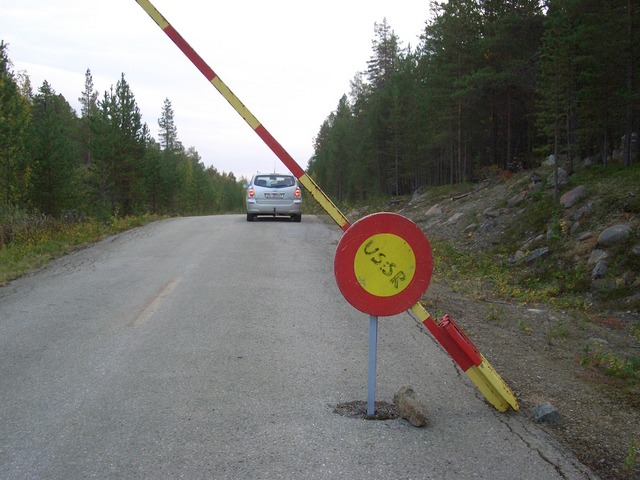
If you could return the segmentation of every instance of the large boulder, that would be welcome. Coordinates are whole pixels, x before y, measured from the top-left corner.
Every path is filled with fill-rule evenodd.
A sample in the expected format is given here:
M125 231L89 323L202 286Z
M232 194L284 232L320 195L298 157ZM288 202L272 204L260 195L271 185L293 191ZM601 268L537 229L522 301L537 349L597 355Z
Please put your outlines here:
M587 189L583 184L569 191L562 195L560 199L560 204L565 208L570 208L583 199L587 197Z
M611 246L625 241L631 234L632 230L629 225L622 224L618 224L608 228L601 232L598 238L598 245L603 246Z
M562 168L558 168L558 176L557 183L559 187L562 187L568 185L570 181L569 176L566 170ZM551 187L555 187L556 183L556 176L554 171L549 175L547 183Z

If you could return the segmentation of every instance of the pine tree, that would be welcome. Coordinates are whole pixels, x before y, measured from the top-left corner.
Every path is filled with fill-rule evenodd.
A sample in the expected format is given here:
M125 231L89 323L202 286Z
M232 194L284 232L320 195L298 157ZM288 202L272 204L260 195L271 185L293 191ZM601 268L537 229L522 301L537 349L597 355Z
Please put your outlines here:
M98 111L98 94L94 89L94 85L92 75L90 69L86 69L85 78L84 90L78 99L81 105L80 118L80 138L82 151L82 157L89 166L92 162L92 153L93 133L91 127L91 122L94 121Z
M373 55L369 61L367 74L371 87L371 94L369 98L369 106L373 115L368 116L370 129L372 136L376 167L376 175L378 182L377 192L393 192L393 177L394 151L389 146L391 142L392 129L389 125L393 99L389 84L393 75L397 69L399 54L399 39L387 22L385 18L381 24L376 23L374 27L375 37L372 43Z
M537 67L535 60L539 51L543 28L543 15L538 0L481 0L481 5L483 34L479 42L480 51L484 56L478 70L471 76L476 78L480 95L490 100L486 106L490 109L491 124L488 126L492 140L492 150L490 157L493 164L498 165L504 170L511 170L530 153L525 149L530 148L527 140L530 136L530 126L527 117L534 107Z
M434 144L434 154L439 160L436 170L438 176L446 176L449 183L463 181L459 174L466 159L468 150L467 145L473 142L473 137L481 134L486 118L485 109L482 104L486 99L477 93L477 84L472 75L480 70L482 59L479 43L482 33L482 20L478 2L474 0L452 0L445 3L433 2L432 7L432 20L426 25L422 41L421 49L424 55L422 73L427 77L422 81L426 88L434 89L429 95L433 114L437 116L437 146ZM481 157L485 151L473 156ZM487 139L483 136L485 144Z
M638 153L638 146L637 142L640 135L636 135L635 146L632 141L634 134L634 122L640 108L640 93L637 91L639 83L637 78L640 52L640 29L637 23L640 16L640 5L634 0L627 0L626 25L626 40L624 46L624 51L626 67L626 82L623 97L626 104L623 149L623 162L626 167L631 166L633 155ZM636 152L632 151L633 146Z
M382 23L374 23L375 38L372 42L372 47L374 54L368 62L368 68L367 72L368 78L374 89L383 89L388 82L392 74L396 69L399 52L399 39L398 37L384 18Z
M8 45L0 40L0 202L10 205L20 203L24 198L28 181L28 172L25 165L26 146L30 116L30 107L28 99L21 95L12 70L12 65L8 55Z
M158 124L160 128L159 135L160 144L163 149L168 152L179 152L183 150L182 145L178 139L177 128L175 124L173 108L169 99L165 98L160 118L158 120Z
M49 84L45 81L34 97L31 130L30 153L31 189L30 197L32 206L45 214L56 216L67 210L73 209L76 205L74 184L78 162L78 155L75 140L77 121L74 111L62 96L55 93Z
M104 94L104 99L98 102L99 110L96 120L92 125L95 141L94 155L97 164L92 168L94 183L98 188L102 204L108 201L112 213L130 214L147 202L143 173L146 169L146 159L145 152L149 137L148 128L142 121L142 117L130 87L123 75L114 88Z

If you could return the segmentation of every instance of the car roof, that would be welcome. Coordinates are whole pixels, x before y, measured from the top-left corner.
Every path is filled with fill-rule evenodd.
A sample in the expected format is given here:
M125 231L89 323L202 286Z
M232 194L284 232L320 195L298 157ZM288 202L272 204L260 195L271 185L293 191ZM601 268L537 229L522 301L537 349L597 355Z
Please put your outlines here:
M264 172L266 173L260 172L256 172L258 173L254 174L254 177L259 176L294 176L290 173L286 173L268 172Z

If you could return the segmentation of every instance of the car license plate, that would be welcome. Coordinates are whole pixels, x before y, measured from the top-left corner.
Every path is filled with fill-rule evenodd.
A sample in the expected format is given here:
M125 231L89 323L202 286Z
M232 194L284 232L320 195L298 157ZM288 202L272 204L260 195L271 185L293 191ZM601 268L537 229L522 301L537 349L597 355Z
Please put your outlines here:
M270 199L283 199L284 197L284 193L272 193L266 192L265 194L265 198Z

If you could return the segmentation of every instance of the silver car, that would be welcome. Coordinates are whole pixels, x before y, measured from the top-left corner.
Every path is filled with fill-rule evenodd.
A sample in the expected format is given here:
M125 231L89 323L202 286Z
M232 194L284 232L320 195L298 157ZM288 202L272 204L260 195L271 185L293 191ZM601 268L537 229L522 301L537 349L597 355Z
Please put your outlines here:
M300 222L302 217L302 192L297 180L292 174L283 174L269 173L265 174L259 173L254 175L251 181L247 186L246 206L247 216L247 221L253 221L255 217L259 215L278 216L289 216L294 222Z

